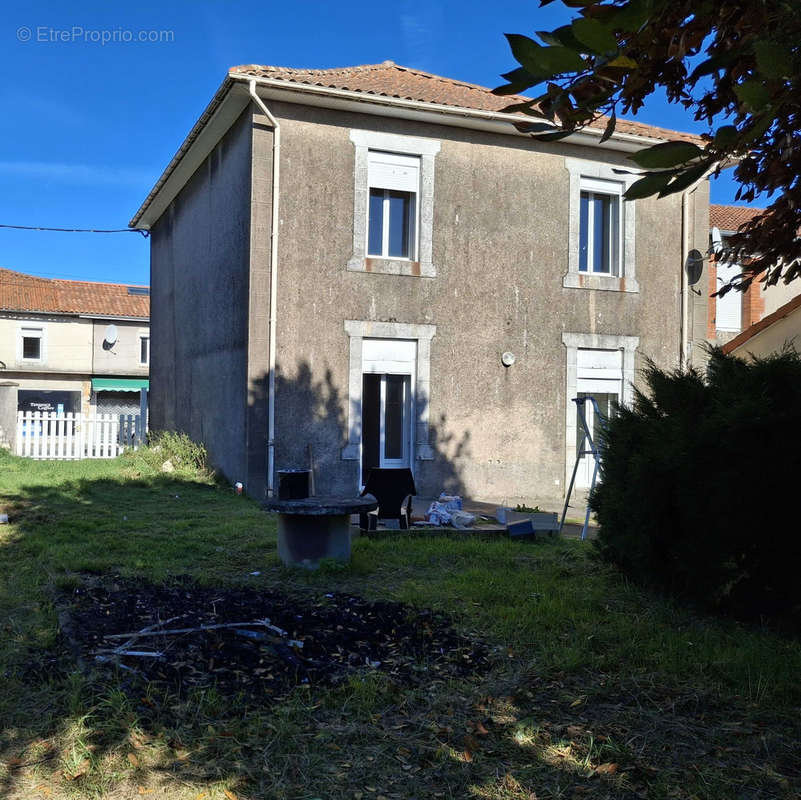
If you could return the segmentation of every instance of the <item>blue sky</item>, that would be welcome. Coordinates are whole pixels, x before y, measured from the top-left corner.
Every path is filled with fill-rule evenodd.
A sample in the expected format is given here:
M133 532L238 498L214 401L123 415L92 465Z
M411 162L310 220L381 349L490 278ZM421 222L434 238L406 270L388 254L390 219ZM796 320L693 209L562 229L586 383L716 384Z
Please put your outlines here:
M481 2L477 0L402 0L385 4L352 1L291 3L179 1L124 4L107 2L6 2L0 32L0 67L5 78L0 94L0 220L1 224L91 228L124 228L232 65L251 63L320 68L393 60L401 64L488 86L500 84L499 74L515 66L502 33L526 33L556 27L570 17L558 3L539 10L536 0ZM0 266L42 276L140 283L149 281L149 242L137 234L72 234L0 230ZM667 127L701 132L682 109L656 100L638 115L638 120ZM713 202L732 203L736 186L726 177L712 183ZM168 32L164 42L123 42L128 32Z

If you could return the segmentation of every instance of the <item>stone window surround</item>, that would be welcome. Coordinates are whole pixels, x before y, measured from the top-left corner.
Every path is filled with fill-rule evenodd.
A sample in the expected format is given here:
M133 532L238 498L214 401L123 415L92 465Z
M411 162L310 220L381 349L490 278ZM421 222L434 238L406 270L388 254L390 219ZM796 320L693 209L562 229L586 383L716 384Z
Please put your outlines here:
M434 159L440 148L440 142L436 140L381 132L353 129L350 133L350 138L355 147L355 174L353 240L353 254L347 265L349 271L436 277L436 269L432 260L433 205L434 189ZM367 230L369 195L368 174L368 154L372 150L420 156L420 188L418 197L419 219L417 237L417 261L367 257Z
M572 401L577 395L577 349L623 350L623 373L622 402L629 405L633 399L633 384L635 376L635 353L639 343L639 337L622 335L577 333L563 332L562 341L566 348L566 419L565 460L566 467L565 492L567 490L576 458L576 414L575 405Z
M348 442L342 452L342 460L361 460L361 446L362 350L363 338L416 340L417 344L413 416L414 420L414 459L420 461L433 459L434 455L429 439L430 348L432 339L436 333L436 325L369 321L345 320L344 327L349 337ZM421 408L418 401L421 397L424 401Z
M565 158L565 166L569 174L568 262L568 270L563 279L563 287L632 292L639 292L639 286L636 279L635 248L635 236L636 228L635 217L636 201L621 201L622 226L622 241L621 276L596 275L579 271L580 211L581 178L590 178L611 181L623 185L625 191L639 176L617 174L613 165L575 158Z

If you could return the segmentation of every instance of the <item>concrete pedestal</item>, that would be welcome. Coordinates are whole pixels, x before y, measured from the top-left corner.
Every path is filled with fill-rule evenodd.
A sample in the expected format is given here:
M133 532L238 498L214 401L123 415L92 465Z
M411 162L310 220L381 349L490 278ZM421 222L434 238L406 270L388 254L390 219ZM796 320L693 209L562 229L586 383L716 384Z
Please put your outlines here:
M270 500L263 505L268 511L278 511L278 554L285 565L316 569L324 558L347 563L351 558L351 542L350 516L354 513L369 512L377 507L377 501L369 495L365 497L351 498L320 497L297 500Z

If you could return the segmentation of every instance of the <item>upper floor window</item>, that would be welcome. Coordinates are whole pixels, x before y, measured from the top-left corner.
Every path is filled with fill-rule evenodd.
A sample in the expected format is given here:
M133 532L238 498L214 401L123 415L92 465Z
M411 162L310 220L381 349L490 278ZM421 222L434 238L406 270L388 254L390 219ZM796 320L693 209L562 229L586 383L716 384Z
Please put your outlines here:
M149 366L150 337L145 335L140 335L139 339L140 343L140 349L139 362L140 366Z
M22 327L19 333L19 357L21 361L39 362L43 361L43 337L44 333L42 328L28 327Z
M579 218L579 271L583 272L613 276L621 276L620 260L620 246L621 228L620 224L623 186L615 183L586 178L582 178L581 183Z
M419 190L420 158L416 156L370 151L368 158L368 178L369 192L367 257L394 258L416 260L417 200Z
M638 176L620 175L613 164L569 157L564 159L569 181L568 204L568 232L567 271L564 275L562 285L566 288L638 292L639 286L636 276L635 242L637 203L623 201L625 190Z
M426 277L433 277L437 274L432 259L433 247L434 159L441 146L437 140L374 131L352 130L349 136L355 147L353 252L346 268L353 271Z

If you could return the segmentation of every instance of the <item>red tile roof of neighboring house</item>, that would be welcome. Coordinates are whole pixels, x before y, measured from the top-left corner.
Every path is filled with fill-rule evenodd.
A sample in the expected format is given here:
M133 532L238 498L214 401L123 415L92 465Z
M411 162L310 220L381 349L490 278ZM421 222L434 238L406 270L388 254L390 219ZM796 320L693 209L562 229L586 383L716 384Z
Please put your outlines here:
M268 78L298 84L304 84L374 95L482 111L501 112L506 106L530 99L522 96L497 96L485 87L436 75L386 61L382 63L329 69L298 69L272 66L246 65L233 67L228 71L231 77L245 75L260 78ZM692 141L701 144L701 138L694 135L632 121L618 119L615 132L651 138ZM601 118L590 127L603 130L606 124L606 118Z
M42 278L0 268L0 311L13 311L76 314L149 319L149 296L140 294L129 294L129 285Z
M778 309L757 322L753 324L724 345L722 349L725 353L729 353L738 348L761 331L778 321L788 316L801 306L801 295L798 295L778 308Z
M725 231L737 231L739 227L764 211L766 209L745 206L723 205L710 204L710 227L715 227Z

